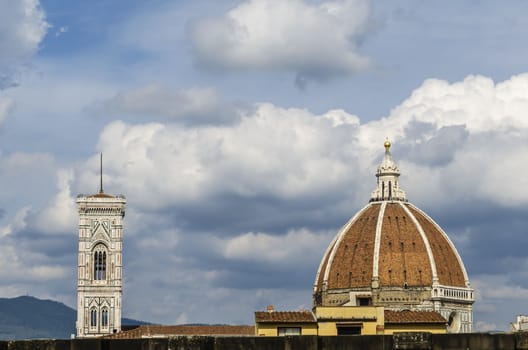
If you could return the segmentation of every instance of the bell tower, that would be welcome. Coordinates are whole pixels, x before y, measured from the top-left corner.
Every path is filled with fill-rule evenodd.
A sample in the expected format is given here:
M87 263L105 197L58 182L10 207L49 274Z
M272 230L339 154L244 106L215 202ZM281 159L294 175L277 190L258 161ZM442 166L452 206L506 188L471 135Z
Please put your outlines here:
M78 261L78 295L76 328L78 337L95 337L121 331L122 289L122 247L123 219L125 214L126 198L122 195L111 195L103 192L102 169L102 154L101 156L101 177L99 193L91 195L78 194L76 202L79 218L78 230L79 234Z

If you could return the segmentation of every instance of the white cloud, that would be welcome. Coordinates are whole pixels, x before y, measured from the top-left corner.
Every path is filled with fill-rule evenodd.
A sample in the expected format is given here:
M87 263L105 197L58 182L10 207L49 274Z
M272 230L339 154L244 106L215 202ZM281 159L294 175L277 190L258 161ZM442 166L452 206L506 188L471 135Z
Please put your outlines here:
M528 153L528 147L524 141L528 138L528 97L525 93L528 85L528 74L521 74L496 84L489 78L481 76L469 76L462 81L451 83L435 79L427 80L385 118L362 125L359 137L363 146L376 145L387 135L392 139L400 167L411 183L401 182L415 200L432 206L453 201L455 198L464 199L470 198L490 200L505 205L514 205L528 202L528 180L518 174L528 171L523 159ZM370 157L375 157L370 146Z
M55 31L55 37L58 37L63 34L67 32L68 32L69 28L68 26L63 26L59 28L59 29Z
M63 266L56 265L49 261L46 261L42 251L31 251L24 249L28 246L22 244L16 235L26 227L26 217L29 212L29 208L23 208L15 217L10 227L10 231L8 235L0 235L0 277L2 280L2 286L9 285L27 285L39 281L57 280L65 277L67 273L72 268Z
M27 225L26 218L32 207L27 206L20 209L13 218L11 222L6 226L0 228L0 237L9 235L17 231L24 229Z
M4 218L5 222L0 227L0 276L2 281L0 288L10 293L20 293L37 295L50 286L39 282L62 281L71 270L71 267L65 266L63 258L59 252L63 249L60 244L66 244L67 238L58 244L51 239L43 239L41 232L49 230L58 226L65 228L63 222L65 213L61 212L52 222L42 222L42 226L36 223L36 219L49 197L53 195L53 187L48 185L53 179L55 172L54 159L47 153L14 153L9 155L0 157L0 180L3 189L2 204L6 209ZM72 199L60 195L56 199L59 208L71 205ZM70 233L73 226L69 225L65 229Z
M14 103L13 99L8 97L4 97L0 96L0 125L1 127L11 110L12 110Z
M174 229L165 229L157 231L155 236L148 235L138 237L138 245L141 249L162 251L165 250L171 250L175 248L178 244L179 240L179 232Z
M528 106L528 96L524 93L528 87L528 73L524 73L497 84L487 77L471 75L460 81L451 84L447 81L436 79L428 79L412 93L410 97L393 109L388 117L376 122L369 123L366 135L371 139L364 139L364 142L378 140L388 132L394 139L405 139L406 134L405 129L413 122L419 122L434 125L433 132L443 127L457 125L464 125L471 134L487 132L512 132L516 129L528 127L528 120L525 116ZM432 136L426 133L420 136L424 139L417 139L412 141L421 142Z
M342 146L349 142L358 128L359 119L342 111L332 111L327 114L317 116L301 109L282 109L269 104L261 104L253 113L244 116L237 125L218 127L182 128L174 125L152 124L129 125L122 122L110 123L101 134L98 147L105 155L109 183L116 185L118 191L136 194L138 203L149 206L163 206L173 203L191 202L226 192L247 198L260 195L273 195L283 198L292 198L324 190L349 180L349 150ZM96 163L93 158L90 166L94 171L89 175L83 175L82 184L94 183Z
M441 205L456 199L486 199L505 205L528 202L528 180L520 176L528 149L524 140L528 138L528 122L524 115L528 108L528 98L520 92L528 83L528 73L497 84L485 77L473 76L452 84L438 80L428 80L382 120L360 123L359 118L341 110L332 110L319 116L305 110L292 108L287 109L264 103L255 106L254 110L245 112L237 124L218 126L186 126L156 123L135 125L119 122L110 123L100 135L98 148L105 153L108 180L118 192L134 194L142 205L159 208L174 204L191 203L224 194L248 198L267 196L283 200L294 200L302 197L328 195L342 200L342 188L350 188L350 195L360 189L366 195L354 197L358 205L365 202L375 183L372 175L383 152L382 141L389 135L394 144L393 151L402 171L402 186L407 190L410 200L428 205ZM82 185L95 184L97 164L94 157L91 162L92 173L81 175Z
M155 121L178 122L186 125L217 124L232 123L240 119L239 112L232 106L224 101L214 89L208 88L172 89L153 84L135 89L121 92L112 98L102 102L95 108L98 114L108 114L115 115L122 119L134 119L134 117L143 117L148 121Z
M358 38L365 32L369 17L369 3L365 0L346 0L324 1L319 4L310 4L302 0L275 1L271 0L249 0L232 9L222 17L198 20L193 26L191 33L192 37L193 51L197 60L207 66L241 70L254 69L258 70L291 71L297 74L298 79L318 79L365 70L370 64L369 59L360 54L357 47Z
M506 299L523 300L528 300L528 288L518 285L513 281L508 280L507 276L483 275L479 275L472 284L478 289L478 298L482 301L489 301L494 299L502 300Z
M326 246L333 236L333 233L313 233L306 229L290 230L286 235L272 235L264 233L255 233L251 232L243 234L227 240L224 244L223 254L225 258L229 259L253 261L261 261L270 263L287 265L292 263L305 261L307 256L314 256L314 253L320 253L320 246Z
M4 280L3 284L26 285L30 285L35 282L44 282L60 280L66 276L71 267L47 265L40 265L39 262L29 259L23 256L26 253L19 252L11 246L1 248L2 257L0 261L3 267L0 270L0 277Z
M0 48L0 80L9 78L10 73L20 65L25 63L34 54L45 35L49 25L46 21L44 12L40 6L39 0L21 0L17 1L5 0L0 0Z
M519 285L515 280L523 278L514 271L508 271L507 273L493 274L486 274L474 276L471 280L472 286L475 290L476 300L474 306L474 314L475 330L480 331L484 331L502 329L509 329L509 322L515 321L515 316L521 314L525 314L528 307L527 299L528 295L528 288Z
M75 205L75 200L71 193L70 185L73 180L73 171L70 169L62 169L57 172L58 184L57 182L58 192L48 205L37 214L35 225L36 225L35 229L43 232L50 233L71 234L72 228L74 228L77 220L77 213Z
M63 278L67 275L67 271L71 268L62 266L34 266L27 270L28 276L35 280L39 281L54 280L58 279Z

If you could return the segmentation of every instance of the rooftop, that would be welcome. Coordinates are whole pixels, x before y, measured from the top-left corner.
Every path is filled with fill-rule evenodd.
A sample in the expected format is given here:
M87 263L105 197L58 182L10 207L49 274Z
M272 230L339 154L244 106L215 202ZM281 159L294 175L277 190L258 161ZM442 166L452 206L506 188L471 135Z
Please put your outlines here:
M406 323L435 323L446 324L447 322L438 312L432 311L418 311L404 310L400 311L386 310L384 312L385 324Z
M299 311L259 311L255 312L255 321L258 323L317 323L316 319L314 315L311 311L307 310L303 310Z

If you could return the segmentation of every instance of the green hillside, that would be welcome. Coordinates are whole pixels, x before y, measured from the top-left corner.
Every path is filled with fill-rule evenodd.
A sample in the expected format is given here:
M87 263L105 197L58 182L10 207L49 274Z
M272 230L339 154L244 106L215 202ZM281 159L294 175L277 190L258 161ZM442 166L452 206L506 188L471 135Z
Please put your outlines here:
M39 299L29 296L21 296L14 298L0 298L0 339L4 340L19 339L52 338L70 338L70 335L75 333L76 310L56 301ZM144 324L145 322L128 319L122 319L123 325L134 324Z

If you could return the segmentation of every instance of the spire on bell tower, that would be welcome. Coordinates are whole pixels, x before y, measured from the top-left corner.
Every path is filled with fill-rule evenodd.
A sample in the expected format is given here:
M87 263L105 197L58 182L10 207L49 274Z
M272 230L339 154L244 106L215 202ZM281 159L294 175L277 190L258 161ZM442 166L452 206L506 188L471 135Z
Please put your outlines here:
M370 201L407 201L405 193L399 186L399 180L400 172L393 160L390 151L391 143L387 137L384 143L385 153L384 157L380 165L378 166L376 174L377 180L377 187L372 193Z
M101 151L100 158L100 188L99 193L102 194L104 193L103 186L103 155Z

